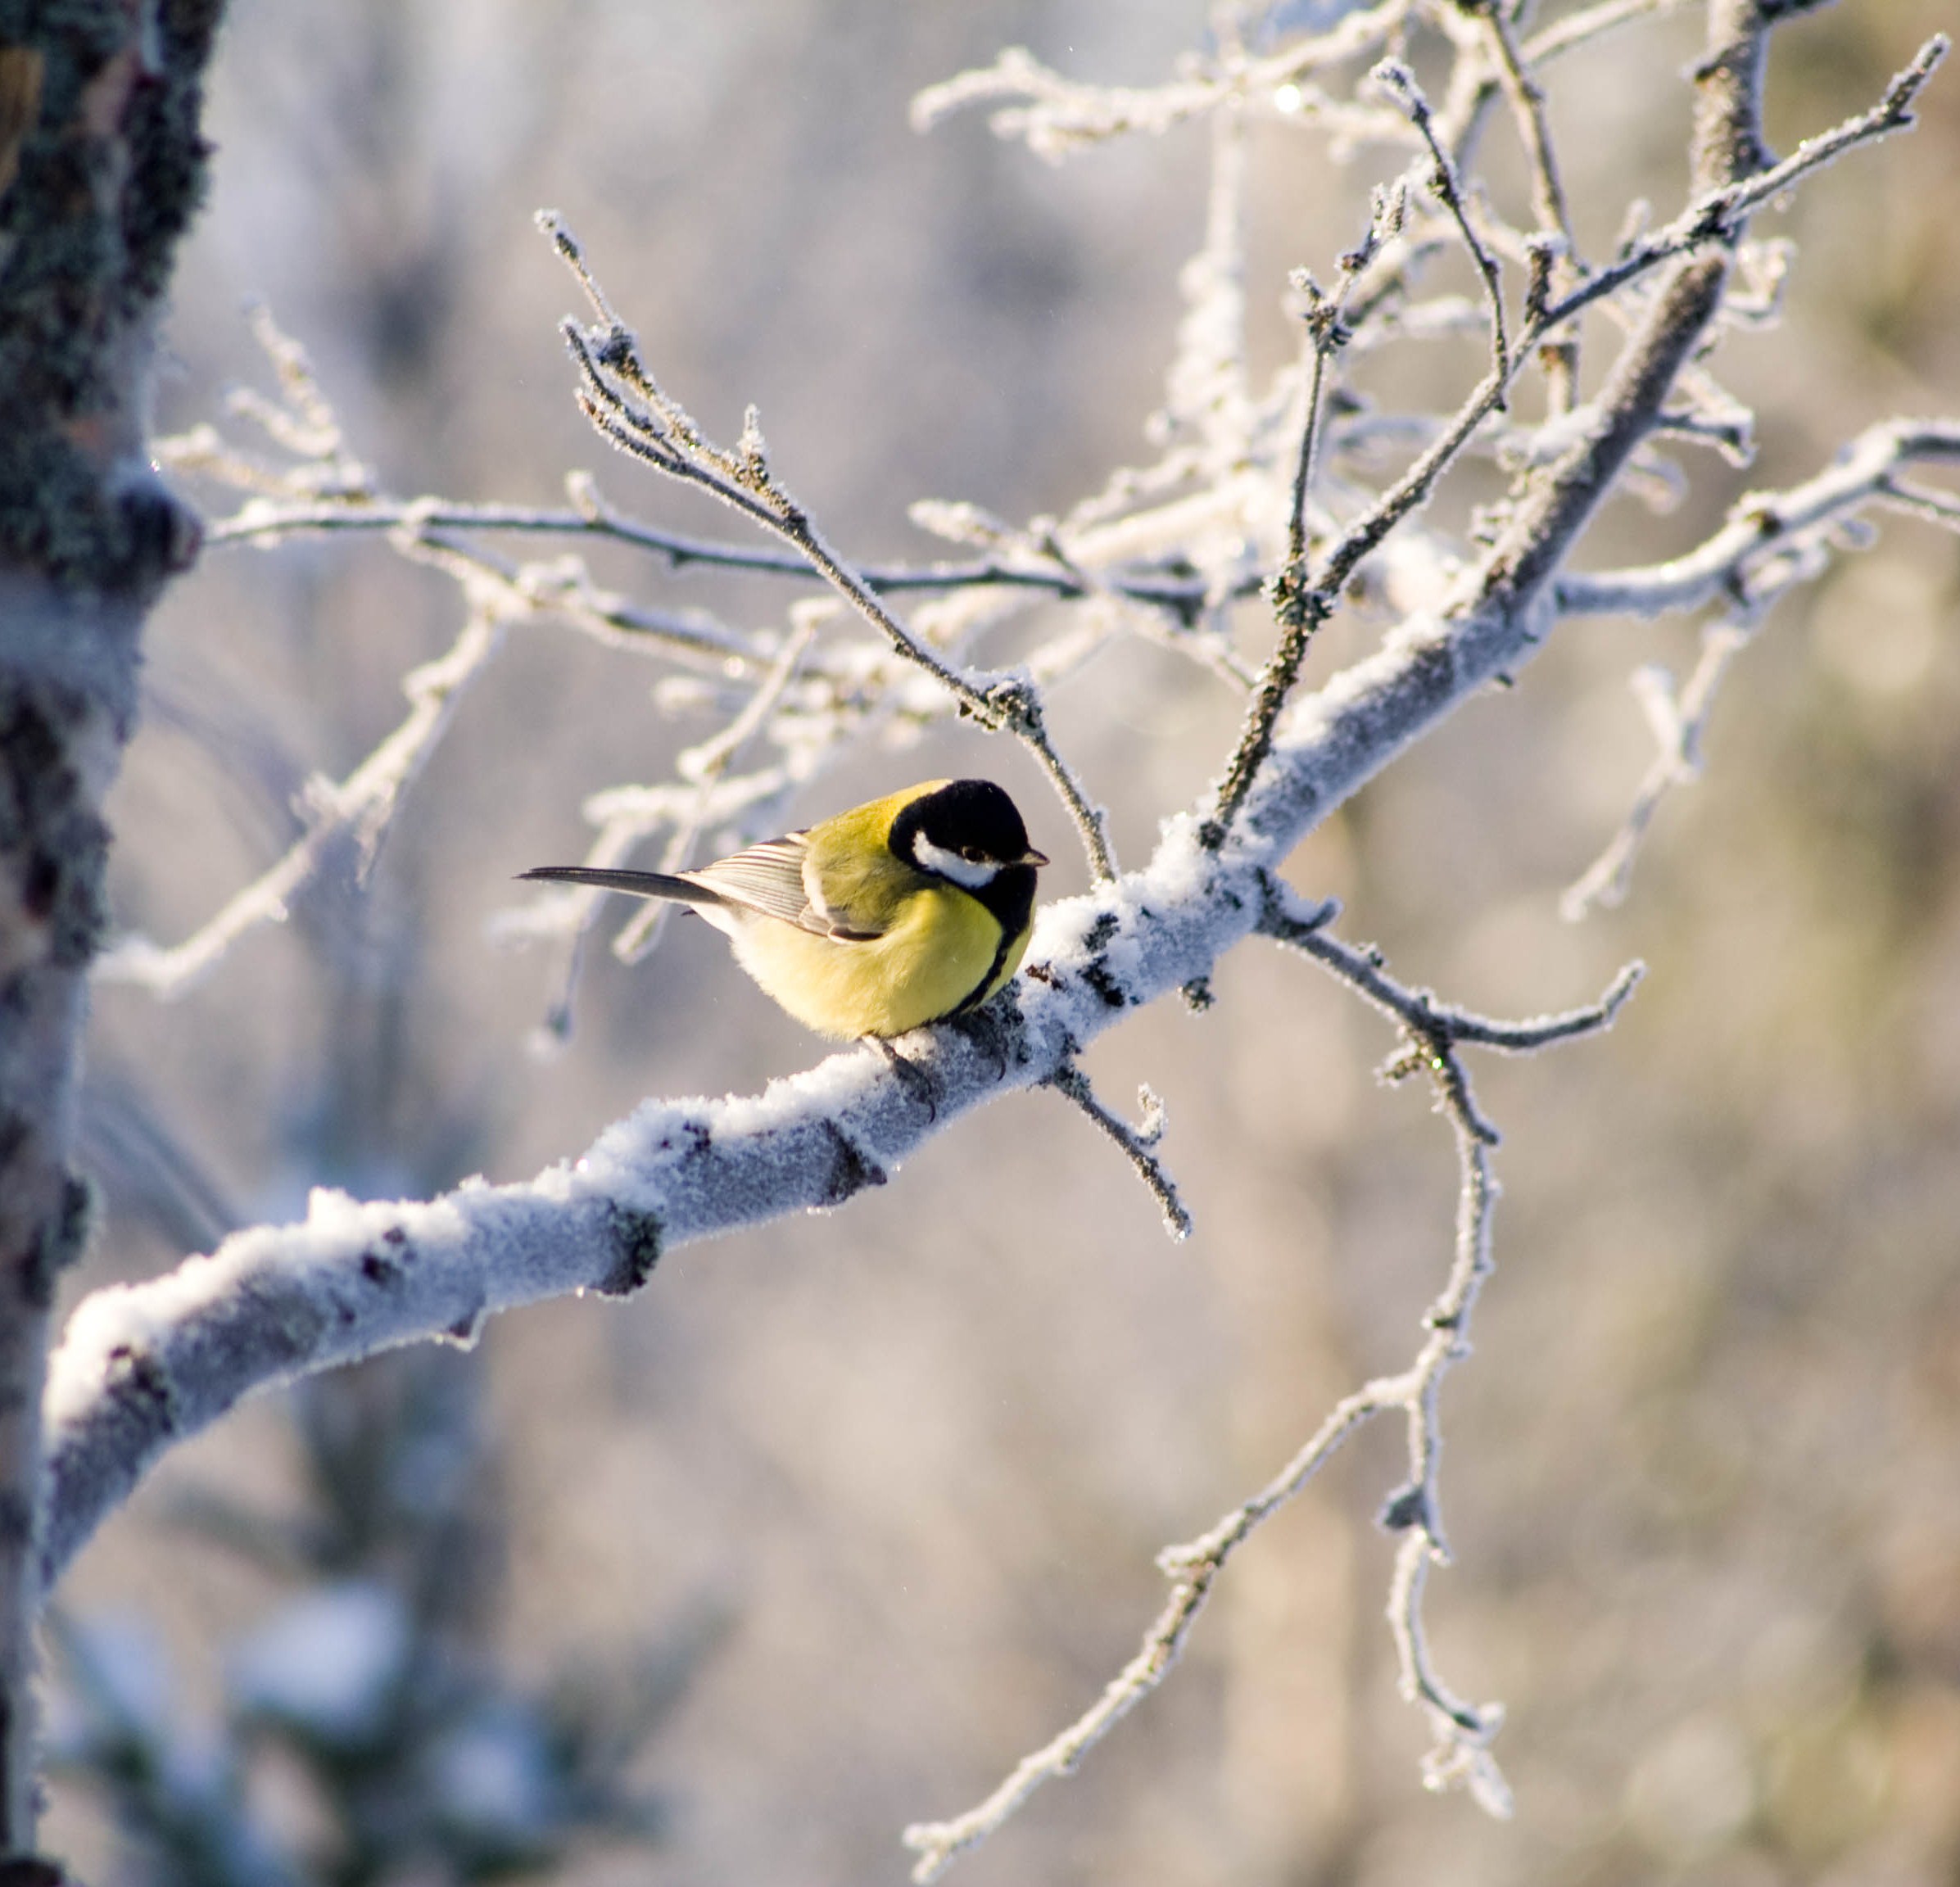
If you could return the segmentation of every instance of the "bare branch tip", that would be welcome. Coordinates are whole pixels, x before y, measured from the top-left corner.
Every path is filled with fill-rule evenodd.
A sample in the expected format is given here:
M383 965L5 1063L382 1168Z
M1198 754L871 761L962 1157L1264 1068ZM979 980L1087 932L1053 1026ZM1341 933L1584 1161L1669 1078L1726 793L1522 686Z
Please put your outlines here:
M534 224L552 243L562 258L575 269L582 273L584 266L582 248L558 210L541 207L534 213Z
M1894 78L1885 96L1885 103L1889 111L1903 113L1944 59L1951 48L1950 35L1942 31L1935 33L1921 47L1912 59Z
M1380 60L1369 70L1368 81L1419 124L1427 120L1429 111L1428 102L1410 68L1403 60L1392 57Z
M1643 960L1633 959L1623 966L1602 998L1600 1006L1604 1022L1609 1026L1647 974L1647 967Z
M1189 1238L1194 1224L1168 1170L1153 1152L1166 1128L1163 1101L1147 1084L1138 1089L1143 1119L1138 1127L1132 1128L1101 1102L1080 1066L1071 1060L1064 1061L1047 1083L1076 1106L1126 1156L1159 1204L1168 1236L1179 1243Z

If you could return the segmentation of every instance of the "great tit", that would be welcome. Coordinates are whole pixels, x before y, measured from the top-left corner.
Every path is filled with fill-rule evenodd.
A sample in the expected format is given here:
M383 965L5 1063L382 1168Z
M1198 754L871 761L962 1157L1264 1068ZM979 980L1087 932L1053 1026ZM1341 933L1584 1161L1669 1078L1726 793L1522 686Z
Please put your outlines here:
M891 1037L985 1003L1016 971L1030 934L1038 868L1049 861L1030 846L1021 813L1003 789L986 780L925 781L680 875L573 867L530 869L522 877L590 885L686 904L731 938L737 961L767 994L807 1027L830 1038Z

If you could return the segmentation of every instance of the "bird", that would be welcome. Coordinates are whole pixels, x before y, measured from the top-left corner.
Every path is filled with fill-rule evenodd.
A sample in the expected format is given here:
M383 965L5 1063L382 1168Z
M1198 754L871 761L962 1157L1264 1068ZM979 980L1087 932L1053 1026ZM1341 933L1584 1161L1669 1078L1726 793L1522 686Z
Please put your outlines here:
M1007 791L989 780L926 781L689 871L672 874L582 867L545 867L525 871L521 878L574 884L683 903L730 937L738 963L783 1009L817 1034L837 1039L887 1039L986 1004L1016 972L1031 932L1038 870L1050 861L1030 845L1022 816Z

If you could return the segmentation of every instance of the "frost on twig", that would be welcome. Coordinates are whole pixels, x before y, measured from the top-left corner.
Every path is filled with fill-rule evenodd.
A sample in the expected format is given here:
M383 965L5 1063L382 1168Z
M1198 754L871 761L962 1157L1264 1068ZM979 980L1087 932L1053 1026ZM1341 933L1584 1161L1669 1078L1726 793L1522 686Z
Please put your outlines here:
M274 400L249 387L235 387L226 395L226 411L251 425L287 458L272 461L227 441L214 426L201 425L186 434L156 441L153 449L159 462L177 471L209 477L233 489L256 494L267 509L278 503L310 504L325 511L369 502L376 494L374 474L352 451L334 410L302 346L282 329L265 303L254 303L248 313L253 335L273 369L281 397Z
M1624 968L1599 1003L1558 1015L1511 1023L1499 1023L1460 1009L1437 1004L1430 992L1405 987L1387 975L1378 950L1342 944L1326 930L1333 912L1324 905L1302 909L1284 882L1268 874L1263 881L1261 931L1319 961L1401 1027L1405 1051L1383 1067L1384 1078L1397 1080L1420 1070L1437 1081L1451 1116L1465 1131L1487 1145L1497 1145L1500 1135L1479 1114L1455 1048L1463 1042L1507 1053L1526 1053L1609 1027L1645 971L1637 962Z
M1623 26L1645 18L1678 12L1696 3L1696 0L1600 0L1599 3L1569 15L1535 35L1523 48L1524 61L1534 66L1547 62L1562 53Z
M821 579L803 555L683 538L625 515L582 473L567 479L573 509L555 509L390 497L353 454L302 350L260 310L253 329L274 366L279 398L235 392L227 410L262 436L272 453L237 446L209 425L158 445L158 456L176 470L244 498L206 533L210 545L273 545L297 536L354 532L380 536L399 554L453 580L479 620L555 620L623 652L654 656L700 676L663 681L656 695L670 713L716 707L729 688L738 688L739 750L761 735L770 751L750 772L735 772L717 736L687 750L671 785L616 788L595 799L594 862L620 862L637 843L665 827L676 852L714 829L754 838L835 758L867 735L894 740L954 706L919 692L910 663L833 638L800 663L781 664L812 604L793 606L787 632L738 631L700 610L654 609L595 585L577 555L514 560L489 547L487 536L593 536L654 554L672 566L695 563ZM1039 717L1040 690L1080 668L1117 627L1178 647L1232 681L1236 658L1215 639L1166 629L1192 613L1202 592L1190 579L1125 566L1143 540L1133 523L1120 541L1092 527L1071 533L1066 550L1050 528L994 530L980 559L920 566L886 566L862 573L874 591L937 592L913 617L930 641L955 648L1045 594L1084 601L1081 625L1033 649L1025 695ZM303 835L271 869L233 898L194 937L170 950L132 938L98 971L169 996L191 988L251 928L277 920L351 834L367 863L450 721L431 705L451 696L455 659L479 652L473 627L452 656L410 677L411 719L339 784L319 783L308 797ZM571 978L596 900L577 894L545 900L497 921L503 934L564 939L553 1020L561 1030L568 1016ZM631 957L651 939L645 925L629 925L617 946ZM1017 677L1000 690L1012 707L1025 692Z
M822 606L804 609L772 667L732 722L714 737L680 754L676 770L691 794L676 794L682 803L662 815L672 830L656 868L671 875L690 866L703 833L727 820L719 790L736 761L768 722L794 678L817 632ZM574 998L586 940L605 894L571 886L555 896L573 916L564 926L556 995L545 1019L546 1043L563 1042L571 1034ZM648 826L645 818L616 804L601 813L601 831L582 862L603 869L623 864ZM611 946L617 958L629 964L641 962L656 948L672 905L650 900L618 930ZM774 804L780 794L750 800L749 808ZM740 827L744 839L757 836L745 820ZM509 935L517 928L508 922L500 927ZM533 934L547 926L532 923Z
M1555 582L1555 604L1561 614L1625 613L1645 617L1690 610L1725 599L1757 611L1781 591L1818 575L1832 552L1834 535L1872 504L1897 504L1905 467L1917 463L1960 464L1960 420L1894 419L1869 428L1840 450L1830 466L1808 481L1781 492L1749 492L1733 505L1722 527L1695 549L1665 563L1614 570L1562 572Z
M1159 1204L1167 1233L1176 1242L1189 1237L1193 1224L1173 1179L1155 1152L1166 1128L1166 1112L1161 1098L1147 1085L1138 1091L1143 1120L1134 1129L1099 1101L1087 1076L1073 1060L1063 1062L1048 1084L1076 1106L1129 1159Z
M1409 116L1429 152L1433 167L1425 181L1455 226L1483 284L1490 319L1493 373L1501 386L1509 382L1511 350L1507 337L1501 281L1497 262L1473 224L1464 184L1455 163L1437 133L1433 111L1410 70L1401 60L1387 59L1378 63L1369 76L1373 83Z
M1542 325L1548 330L1651 270L1659 262L1716 243L1731 243L1738 238L1750 212L1782 197L1792 186L1853 149L1911 127L1913 102L1949 49L1948 35L1935 33L1893 78L1878 104L1802 143L1790 155L1773 166L1714 184L1664 228L1626 244L1613 262L1592 274L1546 308Z
M675 767L681 780L695 790L693 803L676 826L658 869L671 875L693 863L695 849L713 819L715 791L748 745L763 731L797 676L827 609L819 603L794 612L795 624L772 666L736 718L717 735L681 753ZM640 962L654 948L671 904L656 900L645 905L617 934L612 948L621 962Z
M1405 211L1405 196L1400 188L1374 192L1369 227L1360 243L1339 257L1338 285L1332 296L1324 293L1308 271L1296 270L1292 284L1304 298L1303 318L1309 357L1305 409L1292 480L1285 563L1270 588L1281 631L1278 644L1262 672L1239 741L1225 772L1205 837L1214 848L1222 843L1270 749L1278 718L1295 686L1311 636L1333 611L1336 587L1310 568L1308 527L1325 398L1333 358L1352 337L1346 319L1347 300L1381 250L1401 234Z

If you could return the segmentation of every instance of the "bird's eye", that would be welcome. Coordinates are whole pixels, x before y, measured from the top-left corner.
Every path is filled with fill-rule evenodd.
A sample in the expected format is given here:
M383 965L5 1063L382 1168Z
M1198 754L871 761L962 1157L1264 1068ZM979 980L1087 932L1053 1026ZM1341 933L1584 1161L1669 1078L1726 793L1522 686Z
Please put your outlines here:
M984 857L982 850L977 846L968 845L960 848L959 854L962 859L971 862L980 862Z

